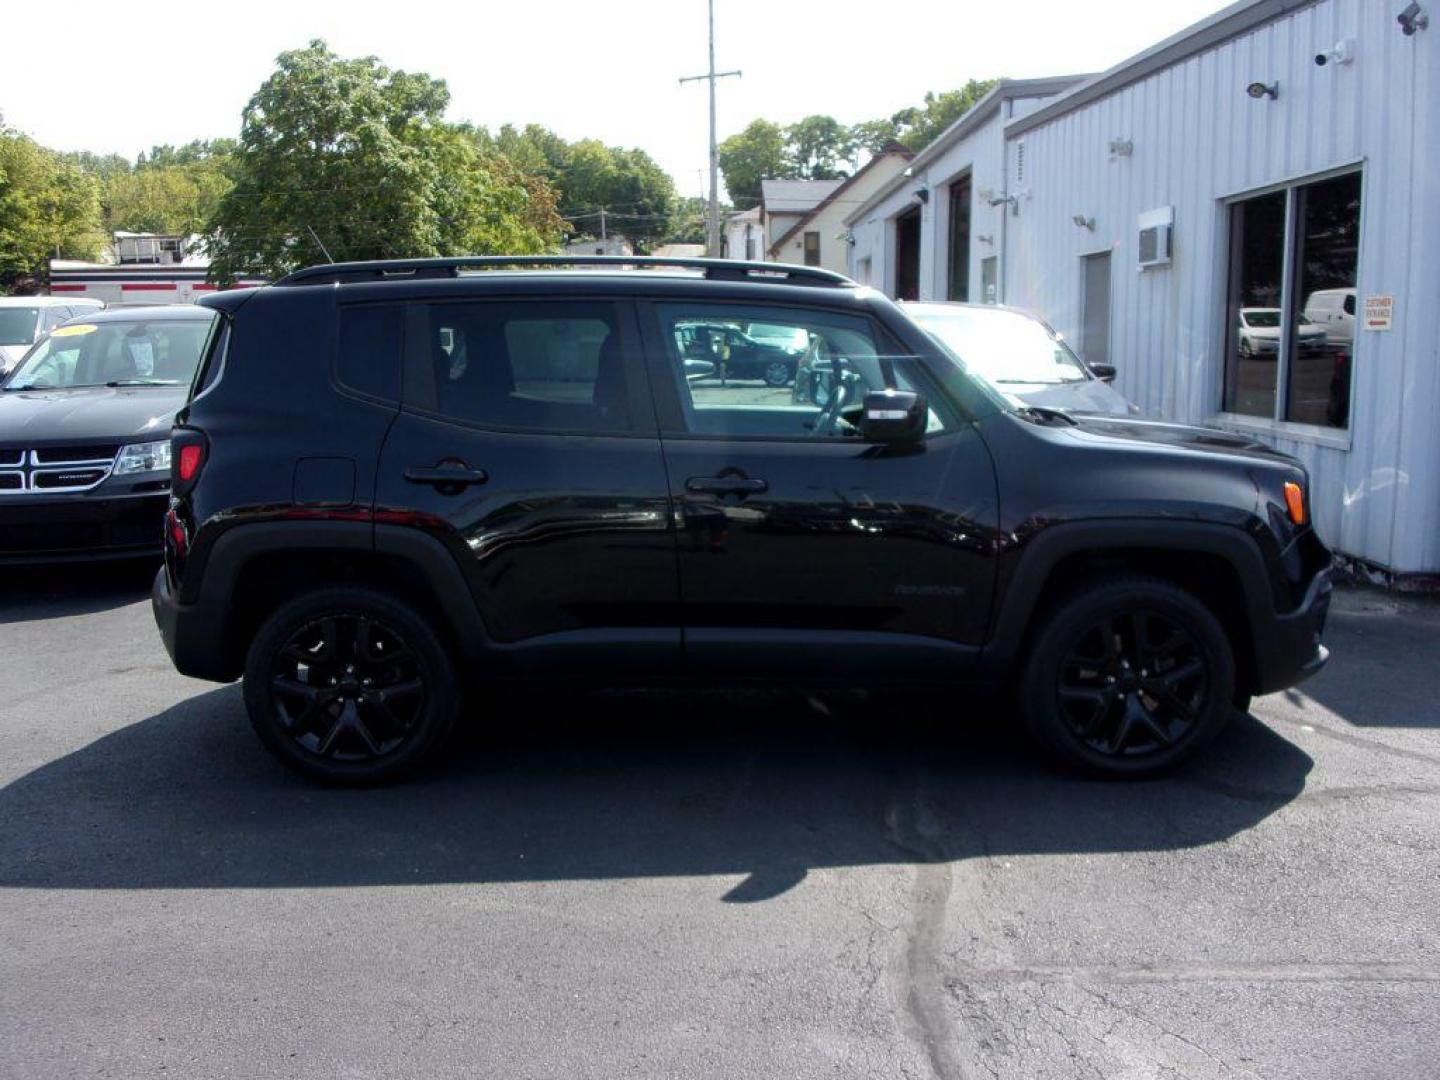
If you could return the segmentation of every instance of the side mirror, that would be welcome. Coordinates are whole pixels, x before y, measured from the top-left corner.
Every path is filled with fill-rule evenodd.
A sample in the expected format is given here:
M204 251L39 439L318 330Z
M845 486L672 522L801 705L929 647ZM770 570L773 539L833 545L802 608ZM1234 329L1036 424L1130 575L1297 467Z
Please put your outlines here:
M1107 383L1113 382L1117 374L1117 370L1114 364L1102 363L1097 363L1088 365L1092 373L1099 379Z
M914 444L923 440L928 416L928 407L923 396L917 392L894 389L867 392L864 398L859 424L860 434L866 441L894 445Z

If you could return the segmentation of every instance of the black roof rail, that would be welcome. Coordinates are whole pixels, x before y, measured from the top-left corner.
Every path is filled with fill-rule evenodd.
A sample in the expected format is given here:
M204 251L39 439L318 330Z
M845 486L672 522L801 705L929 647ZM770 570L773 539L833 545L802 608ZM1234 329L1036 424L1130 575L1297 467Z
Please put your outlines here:
M527 256L473 256L363 261L316 265L298 270L275 282L277 286L350 283L429 278L456 278L465 270L499 270L515 268L582 268L586 267L673 268L702 271L708 280L752 281L803 285L844 286L856 284L848 277L822 268L789 264L703 258L677 258L646 256L597 255Z

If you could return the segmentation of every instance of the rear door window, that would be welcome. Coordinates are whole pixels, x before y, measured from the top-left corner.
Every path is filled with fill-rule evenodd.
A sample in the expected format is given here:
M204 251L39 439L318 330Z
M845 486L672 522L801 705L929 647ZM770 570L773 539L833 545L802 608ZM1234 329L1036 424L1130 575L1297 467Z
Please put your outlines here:
M503 430L567 433L625 433L634 429L627 353L617 305L608 301L559 302L495 301L427 304L420 309L417 354L409 358L406 404L467 424Z

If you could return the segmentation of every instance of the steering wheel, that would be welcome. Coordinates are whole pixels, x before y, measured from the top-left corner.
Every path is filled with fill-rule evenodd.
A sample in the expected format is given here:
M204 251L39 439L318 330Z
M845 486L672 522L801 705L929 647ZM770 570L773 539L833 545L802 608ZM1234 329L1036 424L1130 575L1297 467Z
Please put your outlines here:
M835 365L836 379L829 398L813 424L812 435L818 437L833 434L843 408L847 401L852 383L859 379L852 373L844 370L836 360Z

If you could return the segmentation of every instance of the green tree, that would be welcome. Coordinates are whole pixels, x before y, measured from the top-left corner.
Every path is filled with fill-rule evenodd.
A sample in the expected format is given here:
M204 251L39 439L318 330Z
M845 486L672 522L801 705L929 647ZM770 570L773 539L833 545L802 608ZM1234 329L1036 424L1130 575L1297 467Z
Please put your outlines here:
M937 93L927 91L922 106L905 108L885 118L861 122L850 129L854 145L875 154L890 141L897 141L912 151L919 152L971 108L997 84L997 79L980 80L970 79L961 89Z
M785 156L792 174L800 179L815 180L837 179L848 175L847 164L853 161L856 155L856 144L851 130L830 116L816 114L807 117L785 128Z
M232 158L235 186L223 195L210 224L213 277L226 282L244 274L278 275L322 257L311 231L336 260L429 256L468 253L532 253L555 247L564 229L544 186L523 175L497 151L486 150L473 133L441 119L450 97L444 82L424 74L391 70L376 58L342 59L319 41L280 55L276 69L244 109L240 142Z
M718 147L719 164L730 199L738 208L748 209L758 204L761 197L761 180L769 178L793 178L797 175L786 152L785 131L777 124L761 118L751 122L743 131L724 140Z
M672 203L670 221L663 242L672 243L705 243L707 239L706 230L707 226L708 200L700 197L690 196L678 198ZM728 212L728 208L722 206L721 211L722 215Z
M50 258L95 259L104 240L100 225L99 181L74 164L23 135L0 125L0 290L9 291L19 285L43 279Z
M187 234L202 232L218 210L223 197L233 185L224 168L214 161L198 161L193 163L164 166L147 165L131 172L113 175L105 186L104 199L107 222L111 230Z
M167 144L153 146L148 153L142 153L136 161L136 169L184 166L205 163L226 166L238 149L238 141L232 138L220 138L211 140L197 139L178 147Z

